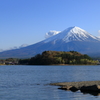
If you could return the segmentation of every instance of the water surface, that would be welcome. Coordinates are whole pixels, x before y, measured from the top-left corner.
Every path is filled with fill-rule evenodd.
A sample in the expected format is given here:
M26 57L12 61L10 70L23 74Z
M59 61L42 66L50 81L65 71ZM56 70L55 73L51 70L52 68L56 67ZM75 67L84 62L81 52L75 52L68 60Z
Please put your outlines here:
M75 92L61 90L57 89L59 87L57 86L50 86L49 83L61 82L65 82L82 81L89 81L100 80L100 67L99 65L85 66L24 66L14 65L10 66L10 65L8 66L0 66L0 99L3 100L92 100L100 100L100 96L94 96L90 94L84 94L79 91Z

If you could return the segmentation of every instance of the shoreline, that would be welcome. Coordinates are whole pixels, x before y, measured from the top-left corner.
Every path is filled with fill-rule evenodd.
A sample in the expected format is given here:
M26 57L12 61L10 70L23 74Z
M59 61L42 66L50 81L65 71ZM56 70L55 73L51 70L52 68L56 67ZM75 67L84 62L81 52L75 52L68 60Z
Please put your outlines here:
M82 81L78 82L62 82L54 83L50 83L50 85L61 86L66 86L64 85L71 86L80 87L85 86L96 85L100 85L100 81Z
M60 86L58 89L70 91L75 92L79 90L83 93L85 94L88 93L93 95L96 96L100 95L100 81L82 81L78 82L66 82L56 83L52 83L49 85Z

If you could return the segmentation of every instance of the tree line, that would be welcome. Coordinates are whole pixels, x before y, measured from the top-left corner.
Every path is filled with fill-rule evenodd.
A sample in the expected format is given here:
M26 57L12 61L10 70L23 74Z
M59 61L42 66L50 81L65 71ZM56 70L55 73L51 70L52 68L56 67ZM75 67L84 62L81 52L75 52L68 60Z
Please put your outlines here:
M38 54L35 56L29 59L21 59L19 60L19 64L35 65L46 65L61 64L68 64L77 65L75 64L79 65L77 64L87 65L96 64L99 62L97 60L93 60L92 58L85 54L82 54L78 52L74 51L65 52L59 51L45 51L41 54Z
M91 64L89 65L95 64L99 64L98 60L94 60L90 57L88 55L79 53L80 52L72 51L67 52L57 51L45 51L41 54L38 54L33 57L26 59L9 58L7 59L0 59L0 65L47 65L60 64L79 65L77 64L82 65L87 65Z

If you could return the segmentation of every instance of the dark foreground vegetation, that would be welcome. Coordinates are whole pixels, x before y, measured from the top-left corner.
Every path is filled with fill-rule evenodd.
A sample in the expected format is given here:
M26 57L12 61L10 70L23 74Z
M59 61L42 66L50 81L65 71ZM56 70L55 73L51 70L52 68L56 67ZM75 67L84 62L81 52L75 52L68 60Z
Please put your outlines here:
M45 51L41 54L38 54L35 56L29 59L27 59L19 60L19 63L22 64L27 63L25 64L34 65L46 65L61 64L71 64L73 65L76 64L74 65L78 64L76 65L80 64L78 65L82 64L83 65L96 64L99 62L95 60L95 61L87 55L85 53L84 55L78 52L74 51L67 52L53 51Z
M74 51L65 52L55 51L45 51L41 54L38 54L35 56L31 58L27 59L18 59L14 58L2 59L0 60L0 64L3 65L56 65L60 64L65 65L65 64L74 65L89 65L98 64L98 61L96 60L94 60L87 55L86 54L82 54L78 52Z

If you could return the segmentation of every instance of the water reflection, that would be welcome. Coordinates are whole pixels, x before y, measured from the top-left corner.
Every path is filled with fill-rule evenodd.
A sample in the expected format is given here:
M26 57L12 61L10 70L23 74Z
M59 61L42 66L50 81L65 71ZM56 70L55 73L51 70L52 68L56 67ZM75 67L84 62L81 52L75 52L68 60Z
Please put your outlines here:
M99 96L100 94L100 92L96 92L88 91L80 91L84 94L90 94L94 96Z
M57 88L65 91L69 91L75 93L80 92L84 94L90 94L94 96L99 96L100 94L100 92L94 91L90 91L78 90L68 90L61 88Z

